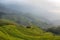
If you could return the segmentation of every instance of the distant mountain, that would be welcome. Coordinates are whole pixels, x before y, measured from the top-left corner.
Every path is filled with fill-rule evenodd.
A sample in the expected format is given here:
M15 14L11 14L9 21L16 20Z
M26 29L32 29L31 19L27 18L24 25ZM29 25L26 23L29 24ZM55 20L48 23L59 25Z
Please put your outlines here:
M9 8L8 8L2 4L0 4L0 18L5 19L12 20L20 24L25 25L26 26L31 24L29 23L31 23L38 26L42 28L46 28L50 26L51 25L49 21L46 19L42 17L35 16L34 14L30 13L19 12L15 10L13 10ZM2 13L3 13L3 14L2 15Z
M26 26L31 24L29 23L31 23L38 26L42 28L47 28L47 27L51 25L46 21L46 22L41 20L44 20L42 19L41 19L37 17L36 17L33 15L29 13L25 13L19 12L21 13L14 12L10 13L0 12L1 15L0 18L5 19L12 20L20 24L21 24ZM2 13L3 13L3 14L2 15Z

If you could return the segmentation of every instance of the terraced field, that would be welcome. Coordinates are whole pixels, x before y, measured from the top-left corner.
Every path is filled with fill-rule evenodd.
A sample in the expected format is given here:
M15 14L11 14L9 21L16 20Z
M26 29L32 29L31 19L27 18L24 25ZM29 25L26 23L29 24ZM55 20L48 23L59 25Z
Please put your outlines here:
M31 25L31 28L26 28L25 26L21 25L19 25L15 23L8 21L3 20L5 21L1 20L0 20L0 40L60 40L60 36L56 36L49 32L46 32L34 25Z

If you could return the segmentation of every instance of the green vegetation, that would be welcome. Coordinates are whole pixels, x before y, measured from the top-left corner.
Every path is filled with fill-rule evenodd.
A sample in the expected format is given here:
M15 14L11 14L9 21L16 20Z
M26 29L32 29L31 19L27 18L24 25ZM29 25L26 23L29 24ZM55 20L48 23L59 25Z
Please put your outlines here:
M35 25L31 25L31 28L28 28L22 25L20 25L11 21L5 20L0 20L0 40L60 40L60 36L55 35L52 33L43 31L43 30L39 28Z
M25 25L25 26L30 25L30 23L34 24L42 28L48 28L48 26L52 26L46 22L48 21L43 22L45 21L41 21L46 19L42 18L40 19L39 17L32 15L34 14L20 12L19 13L17 12L10 12L12 13L6 12L0 12L0 19L5 19L13 21L20 24Z

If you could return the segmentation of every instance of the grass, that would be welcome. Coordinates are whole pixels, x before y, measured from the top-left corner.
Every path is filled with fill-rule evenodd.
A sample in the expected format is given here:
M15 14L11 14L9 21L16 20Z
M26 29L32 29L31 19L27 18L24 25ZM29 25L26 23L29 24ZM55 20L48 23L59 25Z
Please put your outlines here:
M55 35L49 32L46 32L34 25L30 25L33 27L29 28L24 27L26 26L16 24L16 23L11 22L7 21L3 20L5 21L1 20L0 21L0 40L60 40L60 36ZM1 25L1 23L2 23L2 24Z

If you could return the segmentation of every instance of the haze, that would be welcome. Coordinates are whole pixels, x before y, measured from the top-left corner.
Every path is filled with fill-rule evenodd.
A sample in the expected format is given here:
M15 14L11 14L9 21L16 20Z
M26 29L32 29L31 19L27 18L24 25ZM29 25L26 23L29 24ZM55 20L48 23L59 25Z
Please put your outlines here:
M15 10L23 11L23 12L29 12L39 16L45 17L47 19L51 21L54 21L54 20L60 20L60 0L0 0L0 3L4 4L5 6L7 6L7 7ZM12 7L11 5L14 4L14 6L16 6L16 7ZM17 4L15 5L15 4ZM17 6L16 5L17 5Z

